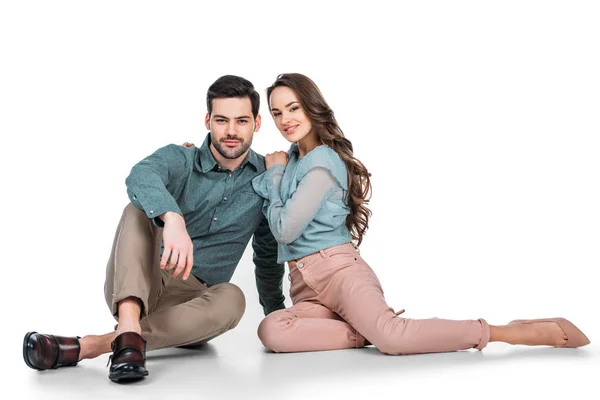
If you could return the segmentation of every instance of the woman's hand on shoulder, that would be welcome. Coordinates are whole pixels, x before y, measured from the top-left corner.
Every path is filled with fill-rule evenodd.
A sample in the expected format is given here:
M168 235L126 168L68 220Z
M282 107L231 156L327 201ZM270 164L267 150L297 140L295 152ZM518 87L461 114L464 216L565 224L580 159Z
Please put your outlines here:
M289 158L287 152L283 151L277 151L272 153L268 153L265 157L265 165L268 170L271 166L273 166L279 164L287 165L289 161Z

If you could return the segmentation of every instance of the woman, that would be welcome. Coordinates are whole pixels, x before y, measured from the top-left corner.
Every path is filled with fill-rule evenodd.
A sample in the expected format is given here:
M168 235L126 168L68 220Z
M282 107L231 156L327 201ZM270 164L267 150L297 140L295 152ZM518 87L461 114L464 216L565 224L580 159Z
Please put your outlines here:
M367 168L353 156L352 142L345 138L330 108L315 83L306 76L295 74L281 74L267 90L269 109L279 131L292 144L289 151L268 154L265 159L267 171L253 181L254 188L266 200L263 208L278 244L278 262L287 262L290 271L292 307L269 314L259 325L258 334L265 347L275 352L296 352L356 348L373 343L384 354L410 354L454 351L475 348L481 350L491 341L528 345L546 345L558 347L581 347L591 342L575 325L563 318L531 320L516 320L504 326L491 326L483 319L458 321L433 318L420 320L401 318L386 303L381 285L376 275L359 253L358 248L368 227L370 212L366 206L371 187Z

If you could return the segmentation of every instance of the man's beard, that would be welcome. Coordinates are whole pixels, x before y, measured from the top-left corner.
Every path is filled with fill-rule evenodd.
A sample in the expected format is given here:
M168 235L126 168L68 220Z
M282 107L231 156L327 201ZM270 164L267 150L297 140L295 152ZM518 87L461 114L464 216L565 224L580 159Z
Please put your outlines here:
M234 159L238 158L247 151L250 147L252 143L252 138L247 142L240 138L236 136L227 136L223 138L219 141L216 141L211 131L211 143L220 155L227 159ZM221 142L227 140L236 140L240 142L240 146L235 148L229 148Z

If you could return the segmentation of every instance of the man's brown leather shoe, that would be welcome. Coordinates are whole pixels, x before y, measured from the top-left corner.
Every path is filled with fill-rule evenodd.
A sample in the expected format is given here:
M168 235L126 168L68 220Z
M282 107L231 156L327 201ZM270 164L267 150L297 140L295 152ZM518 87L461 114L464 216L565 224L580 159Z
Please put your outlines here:
M36 332L29 332L24 336L23 349L23 355L25 363L31 368L38 370L56 369L60 367L77 365L80 351L79 337L64 337L45 334L40 334Z
M141 335L134 332L126 332L117 336L111 344L113 353L110 357L109 379L114 382L128 381L141 379L149 374L145 367L145 362L146 342Z

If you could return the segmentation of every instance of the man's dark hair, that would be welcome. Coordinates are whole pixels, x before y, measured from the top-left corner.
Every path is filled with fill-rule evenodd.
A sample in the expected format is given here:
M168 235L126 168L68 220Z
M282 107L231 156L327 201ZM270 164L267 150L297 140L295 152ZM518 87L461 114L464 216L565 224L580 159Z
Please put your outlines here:
M217 79L209 88L207 94L207 109L210 116L212 113L212 100L220 98L249 98L251 101L253 115L255 120L259 112L260 98L258 93L254 88L253 84L248 80L238 76L230 75L226 75Z

